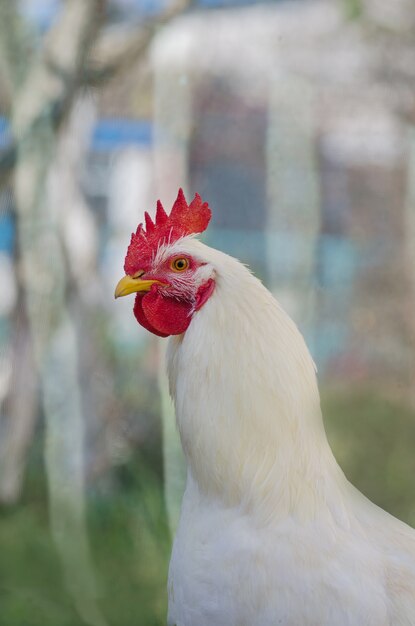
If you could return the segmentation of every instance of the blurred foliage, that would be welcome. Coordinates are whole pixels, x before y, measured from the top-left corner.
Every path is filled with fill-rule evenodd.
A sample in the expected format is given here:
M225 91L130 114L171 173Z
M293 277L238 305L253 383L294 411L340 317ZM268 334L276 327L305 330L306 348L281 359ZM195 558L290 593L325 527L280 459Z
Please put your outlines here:
M156 626L165 624L167 595L166 583L170 545L163 499L161 469L153 456L136 456L128 464L119 466L109 482L96 486L88 499L88 529L100 592L99 604L110 626ZM349 479L376 503L410 523L415 524L415 493L413 486L415 463L413 448L415 437L415 414L404 407L369 392L350 392L323 394L323 408L328 435L336 456ZM0 514L0 599L1 605L0 626L84 626L77 614L64 585L59 559L49 532L46 492L41 465L40 437L32 456L21 504Z
M112 482L89 494L88 505L88 530L99 589L99 605L109 624L115 626L158 626L166 623L166 583L170 543L164 506L162 481L153 468L153 460L135 458L127 465L120 467L112 477ZM0 626L84 626L65 587L58 555L49 530L45 477L40 471L40 455L32 456L22 502L13 509L3 510L0 515L0 601L1 605Z
M322 400L324 419L329 440L336 458L349 480L370 499L378 505L411 525L415 527L415 490L414 486L415 466L414 446L415 442L415 413L404 406L368 392L354 393L337 393L323 394Z
M363 13L363 5L361 0L344 0L344 8L347 19L356 20L362 17Z

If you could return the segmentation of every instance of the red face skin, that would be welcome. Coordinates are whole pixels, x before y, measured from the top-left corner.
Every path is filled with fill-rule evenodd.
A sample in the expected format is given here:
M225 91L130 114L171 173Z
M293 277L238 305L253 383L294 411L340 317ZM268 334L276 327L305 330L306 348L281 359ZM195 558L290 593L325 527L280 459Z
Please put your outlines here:
M215 285L214 279L210 278L200 284L195 274L204 264L185 254L171 256L155 269L151 268L139 277L143 280L156 280L163 284L153 284L148 292L138 292L135 299L134 314L138 322L145 328L157 336L164 337L185 333L190 324L194 313L202 307L213 293ZM179 271L173 268L173 263L179 259L185 259L189 266L184 271Z

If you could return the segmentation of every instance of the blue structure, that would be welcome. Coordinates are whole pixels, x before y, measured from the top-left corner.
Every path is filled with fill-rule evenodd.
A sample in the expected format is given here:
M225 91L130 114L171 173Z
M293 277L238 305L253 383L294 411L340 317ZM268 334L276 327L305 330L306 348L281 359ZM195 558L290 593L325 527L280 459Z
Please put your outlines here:
M0 151L6 149L10 145L12 140L10 128L10 124L6 118L0 116Z
M97 152L110 151L130 145L151 145L153 138L153 128L151 122L144 120L106 119L101 119L96 125L92 136L91 149Z
M130 23L148 17L154 16L162 12L168 5L171 0L110 0L108 8L108 20L113 23ZM51 27L56 19L62 7L62 0L23 0L20 4L20 11L23 16L35 29L40 34L47 32ZM246 6L254 4L258 4L261 0L196 0L194 6L202 8L228 8L240 6ZM262 0L268 2L278 2L282 0Z
M116 118L112 119L103 119L98 121L93 131L91 143L91 150L99 152L108 151L132 145L151 145L153 138L153 126L151 122L147 120L141 120L119 119ZM0 115L0 152L10 146L12 142L12 138L9 121L4 117Z

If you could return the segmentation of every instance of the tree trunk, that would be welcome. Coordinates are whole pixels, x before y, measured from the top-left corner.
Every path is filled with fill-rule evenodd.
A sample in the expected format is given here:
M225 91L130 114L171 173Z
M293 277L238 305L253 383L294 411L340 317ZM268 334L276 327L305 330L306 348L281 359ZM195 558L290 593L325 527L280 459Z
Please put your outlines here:
M9 394L5 406L3 430L0 451L0 503L6 505L15 504L18 500L21 493L26 463L27 452L31 443L38 413L38 390L36 373L30 333L21 300L19 299L16 309L13 334L11 345L11 373Z

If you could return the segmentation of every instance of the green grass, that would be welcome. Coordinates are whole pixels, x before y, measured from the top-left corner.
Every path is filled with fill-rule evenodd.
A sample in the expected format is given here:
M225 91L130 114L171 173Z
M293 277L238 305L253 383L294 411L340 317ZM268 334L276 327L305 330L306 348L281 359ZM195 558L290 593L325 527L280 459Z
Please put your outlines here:
M382 398L369 392L353 393L323 395L322 407L327 433L336 458L350 481L375 503L415 527L415 413L404 406Z
M87 524L99 594L98 604L109 626L165 626L166 604L166 580L170 547L160 478L156 451L147 458L122 467L108 480L105 488L97 486L89 496ZM323 408L328 434L337 458L351 481L374 501L415 526L415 489L412 482L415 472L415 416L413 412L368 393L356 394L323 394ZM49 528L47 498L40 454L32 456L22 501L14 508L0 511L0 626L84 626L65 583L61 564Z
M123 495L115 498L99 498L90 509L89 523L93 552L101 586L102 599L101 609L111 625L133 626L138 625L158 626L166 623L167 598L166 593L167 574L170 545L161 484L143 463L123 468Z
M149 467L140 462L124 468L115 479L115 484L107 495L98 492L90 496L88 511L88 530L99 593L98 605L110 626L158 626L166 624L166 581L170 544L164 507L161 481ZM28 481L22 504L8 511L2 510L0 516L0 626L84 626L84 622L77 613L73 599L66 588L61 564L50 532L45 491L39 468L31 467L36 476Z

